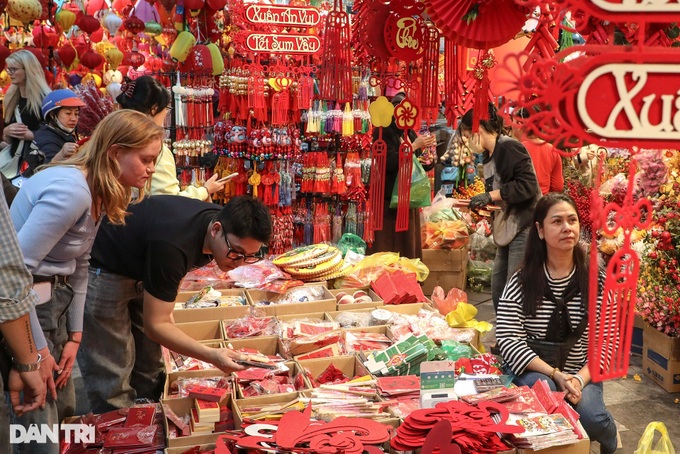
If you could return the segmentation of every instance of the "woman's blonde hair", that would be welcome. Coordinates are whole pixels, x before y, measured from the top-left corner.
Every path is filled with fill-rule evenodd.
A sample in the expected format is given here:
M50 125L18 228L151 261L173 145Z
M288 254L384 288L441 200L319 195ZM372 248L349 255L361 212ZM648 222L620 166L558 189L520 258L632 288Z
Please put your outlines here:
M165 132L163 128L155 124L152 118L137 111L123 109L111 113L98 124L91 137L74 156L67 160L51 163L47 166L67 165L76 166L87 170L87 180L92 193L93 200L99 197L102 201L103 207L111 223L121 225L125 223L126 210L132 198L132 187L124 186L118 180L121 174L121 170L117 160L110 156L108 152L112 147L118 147L125 150L139 150L145 147L154 140L162 141ZM138 202L144 198L144 188L140 188Z
M43 69L38 59L32 52L25 50L21 50L13 53L5 59L7 65L11 64L23 66L25 77L25 90L28 110L33 113L36 118L42 118L41 109L43 99L51 90L46 81ZM9 123L20 98L20 93L19 89L16 85L11 84L7 91L4 100L4 117L5 123Z

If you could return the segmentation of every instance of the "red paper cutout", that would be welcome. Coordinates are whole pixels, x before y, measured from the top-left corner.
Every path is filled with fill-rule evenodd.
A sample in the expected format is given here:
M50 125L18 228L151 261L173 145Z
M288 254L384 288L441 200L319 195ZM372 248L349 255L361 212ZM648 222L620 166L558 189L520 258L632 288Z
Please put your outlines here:
M426 438L421 451L421 454L460 454L461 450L459 446L452 443L451 442L452 427L449 421L444 419L435 424Z
M402 8L398 11L392 12L385 23L384 32L385 45L392 56L400 60L408 62L421 58L425 51L425 38L427 32L425 22L418 16L412 16L408 12L404 13L400 11L409 8Z

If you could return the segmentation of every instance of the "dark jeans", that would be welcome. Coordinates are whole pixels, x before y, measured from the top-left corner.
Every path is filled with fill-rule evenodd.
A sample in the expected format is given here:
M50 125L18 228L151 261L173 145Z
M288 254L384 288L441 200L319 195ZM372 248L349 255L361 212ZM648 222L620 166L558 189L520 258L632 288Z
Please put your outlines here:
M146 337L143 328L143 287L139 281L91 267L89 271L89 279L84 318L84 329L82 343L78 357L78 363L84 378L91 407L95 413L99 413L131 406L139 397L158 401L163 385L163 365L160 345Z
M517 234L513 240L506 246L501 247L497 247L496 254L493 265L493 269L491 283L492 298L495 310L497 309L500 298L507 282L521 264L524 258L527 238L528 238L529 228L526 228Z
M603 395L603 383L597 383L589 382L582 391L582 398L574 408L578 413L580 417L580 421L584 428L590 439L599 442L601 447L601 453L615 453L617 446L617 431L614 419L605 407ZM526 385L532 387L536 381L540 379L546 381L552 391L557 391L556 383L547 376L537 372L530 371L515 377L513 381L516 385L521 386Z

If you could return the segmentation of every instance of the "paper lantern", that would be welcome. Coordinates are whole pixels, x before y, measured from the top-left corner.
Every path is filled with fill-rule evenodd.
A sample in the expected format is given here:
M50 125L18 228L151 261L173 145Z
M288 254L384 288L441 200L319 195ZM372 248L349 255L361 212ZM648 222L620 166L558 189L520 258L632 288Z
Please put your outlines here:
M155 38L162 46L169 47L173 44L177 36L178 32L173 26L164 26L161 34Z
M173 44L169 51L169 55L170 55L172 59L178 62L184 62L187 58L192 48L196 44L196 39L193 34L187 31L182 31L184 32L179 33Z
M212 74L215 75L219 75L223 73L224 67L224 61L220 51L218 47L214 43L210 43L206 46L210 52L212 63L212 69L213 67Z
M131 51L133 46L134 42L132 39L128 38L123 38L122 36L118 35L114 38L114 42L119 50L120 50L124 53Z
M212 74L212 57L210 51L206 45L200 44L196 44L191 50L187 58L180 66L184 68L184 72L204 74Z
M81 82L81 83L86 84L90 81L93 81L96 87L100 87L102 83L102 79L98 74L92 73L88 73L88 74L84 76Z
M106 14L103 20L103 23L106 28L111 36L115 35L119 29L123 22L123 21L116 13L110 12Z
M93 70L102 64L105 59L100 55L89 49L80 59L80 63L84 66L91 70Z
M46 49L57 45L59 40L59 36L52 27L49 27L45 25L40 25L33 28L32 32L34 45L38 47Z
M61 29L65 32L69 31L76 22L77 17L74 12L62 8L54 15L54 19L57 24Z
M107 8L105 0L88 0L85 7L85 12L89 15L94 16L98 12Z
M163 63L161 59L157 56L153 55L149 55L146 59L145 67L150 70L153 71L159 71L162 69Z
M103 42L96 43L94 47L95 51L100 54L103 55L110 49L115 48L117 47L112 43L108 41L101 41Z
M145 59L144 55L139 52L135 47L133 50L125 54L124 58L122 63L136 69L141 66L145 63Z
M100 28L91 34L90 35L90 40L94 43L99 43L103 40L104 36L104 30L101 26Z
M184 5L185 9L192 10L199 10L203 8L204 4L204 0L184 0Z
M48 60L49 62L48 54L49 56L49 51L40 49L35 47L24 47L20 50L26 50L32 52L36 57L40 63L40 65L44 68L48 66Z
M161 34L163 31L163 27L157 22L153 21L149 21L145 23L145 27L144 32L148 35L154 37Z
M4 88L10 84L11 83L11 79L10 77L4 69L0 74L0 86Z
M207 4L209 8L215 11L219 11L223 9L226 5L227 4L227 0L206 0L206 4Z
M122 73L120 71L116 70L109 70L104 73L103 82L106 86L107 85L113 82L122 83L123 79Z
M82 15L76 22L76 24L82 31L91 35L93 33L101 28L101 24L97 19L90 15Z
M75 86L81 83L82 79L83 78L79 75L74 73L74 74L69 75L68 79L69 83L71 86Z
M52 0L40 0L42 8L42 12L39 18L40 21L48 21L53 22L53 15L57 8L57 4Z
M133 16L123 21L123 27L128 31L133 34L137 34L144 31L145 25L143 21L135 16Z
M104 54L106 60L109 65L112 69L116 69L121 63L123 61L124 55L119 49L114 47L114 48L107 50Z
M162 63L162 70L165 72L171 72L175 70L177 66L177 62L173 60L170 58L165 58Z
M66 43L57 49L57 54L62 63L64 67L69 68L73 63L77 55L76 50L70 42L66 42Z
M106 92L115 100L121 93L121 84L117 82L110 82L106 87Z
M7 4L6 10L10 18L24 23L39 19L42 13L42 6L39 0L9 0Z

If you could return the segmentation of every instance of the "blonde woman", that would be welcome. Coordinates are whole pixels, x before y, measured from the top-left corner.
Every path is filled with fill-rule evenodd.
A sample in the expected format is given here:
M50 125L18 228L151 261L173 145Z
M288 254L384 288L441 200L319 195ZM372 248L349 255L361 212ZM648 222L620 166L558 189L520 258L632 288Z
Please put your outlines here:
M7 178L12 179L18 174L22 159L21 154L22 150L18 150L20 141L24 139L24 145L29 145L34 138L34 132L39 129L42 118L41 110L43 98L51 91L45 79L43 68L37 58L31 51L21 50L11 54L6 60L6 71L10 77L11 82L4 99L4 117L5 127L3 131L3 141L11 145L10 154L11 158L17 156L12 162L11 168L3 168L3 172Z
M46 409L23 416L17 420L27 428L31 423L44 424L57 424L75 411L75 392L71 376L71 372L82 337L83 313L88 277L88 264L92 245L103 216L107 215L111 223L124 224L133 188L139 189L139 200L144 197L144 189L155 170L155 164L160 151L164 132L149 116L130 110L120 110L109 115L98 125L89 141L70 159L50 164L25 181L14 201L10 211L27 267L34 277L34 288L42 298L42 302L30 315L37 348L42 358L41 369L49 393ZM58 453L58 444L21 445L18 452L37 453Z

